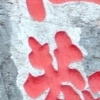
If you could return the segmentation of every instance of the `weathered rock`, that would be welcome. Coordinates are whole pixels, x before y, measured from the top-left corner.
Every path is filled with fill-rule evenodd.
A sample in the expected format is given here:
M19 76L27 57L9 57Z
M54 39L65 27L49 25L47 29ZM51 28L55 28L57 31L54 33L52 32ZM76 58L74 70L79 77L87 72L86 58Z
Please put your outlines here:
M74 44L78 46L81 50L84 56L84 61L80 62L82 66L78 65L75 67L80 70L83 75L84 76L88 76L92 74L93 72L100 71L100 40L99 35L100 37L100 5L95 4L91 3L83 3L81 2L64 4L60 5L55 5L45 0L44 1L46 12L46 18L42 23L38 22L31 18L28 12L25 1L23 0L18 1L20 2L16 2L16 0L7 0L3 1L1 0L0 5L0 74L0 93L3 95L0 95L0 100L33 100L26 93L23 87L24 81L25 83L27 76L28 78L28 73L30 73L35 76L41 75L45 72L32 67L28 59L28 55L30 52L30 48L28 44L28 37L32 36L36 38L41 44L48 43L50 46L50 53L52 54L53 58L53 64L55 68L57 68L57 64L55 58L53 54L53 50L57 47L56 46L54 39L56 32L62 30L68 32L68 34L72 40ZM43 99L46 95L45 93L37 100L43 100ZM82 94L77 90L79 92L80 96ZM98 93L97 97L100 97ZM84 100L82 95L81 98Z
M11 44L11 37L12 29L9 16L7 10L7 9L10 5L10 3L3 0L0 0L0 100L22 100L21 92L20 91L17 86L16 81L17 73L18 75L16 67L12 59L11 58L10 48Z

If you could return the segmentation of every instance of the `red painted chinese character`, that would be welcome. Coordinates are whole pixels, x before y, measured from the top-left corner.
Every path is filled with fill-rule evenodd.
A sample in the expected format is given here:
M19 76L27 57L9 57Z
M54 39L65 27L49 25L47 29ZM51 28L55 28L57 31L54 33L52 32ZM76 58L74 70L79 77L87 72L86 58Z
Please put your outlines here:
M49 48L48 44L41 45L40 43L33 38L31 36L29 39L29 44L32 50L32 51L29 55L29 59L32 65L33 66L39 69L43 69L45 70L45 74L41 76L37 77L35 77L30 74L27 80L24 85L25 89L27 93L30 97L35 98L39 97L46 89L50 88L50 90L46 99L47 100L56 100L60 92L61 91L62 91L65 97L65 100L80 100L80 96L76 93L72 87L68 86L66 86L62 85L62 82L69 82L73 84L76 88L80 90L80 91L84 89L85 85L85 82L80 72L76 69L71 69L69 68L69 64L75 61L81 61L83 57L81 51L76 47L78 46L73 45L69 37L65 32L61 31L59 33L58 31L55 37L55 40L57 45L57 49L54 52L56 58L58 63L58 71L57 71L53 68L52 61L53 60L49 52Z
M42 21L45 19L46 15L45 8L44 7L43 0L26 0L27 7L30 14L32 18L36 20L41 22ZM99 4L100 4L100 0L50 0L52 3L57 4L61 4L67 2L72 2L70 1L77 2L84 1L89 2L93 2Z

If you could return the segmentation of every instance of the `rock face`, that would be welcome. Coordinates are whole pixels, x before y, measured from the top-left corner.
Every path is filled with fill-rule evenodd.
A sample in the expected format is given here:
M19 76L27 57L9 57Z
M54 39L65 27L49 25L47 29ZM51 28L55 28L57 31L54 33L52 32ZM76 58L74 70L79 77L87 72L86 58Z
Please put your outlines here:
M83 26L82 30L83 34L81 36L82 40L81 38L80 44L84 46L84 49L85 47L88 53L88 56L85 56L84 58L83 65L87 74L87 76L92 74L92 73L97 71L100 70L100 28L96 26L95 27L93 23L92 25L88 25L87 27L87 25ZM99 24L99 21L98 22Z
M13 0L0 0L0 100L34 100L28 96L25 91L23 87L23 85L26 80L28 76L28 72L35 76L41 75L45 72L42 70L35 69L34 66L32 67L29 61L28 56L31 50L28 44L28 37L32 36L33 37L37 39L41 44L48 43L50 46L50 52L53 57L53 64L56 70L57 68L57 63L53 54L53 51L56 47L55 40L54 42L54 37L57 31L66 31L74 44L78 46L81 50L84 56L83 60L80 65L78 64L77 63L75 67L73 63L72 65L82 72L83 76L88 76L97 71L100 71L100 38L100 5L99 5L92 3L81 2L73 3L67 3L60 5L55 5L49 2L47 1L49 0L44 0L44 3L46 11L46 17L44 21L43 22L39 22L31 18L28 12L26 5L25 0L19 0L21 1ZM36 99L39 100L44 100L44 99L46 95L45 92L43 95ZM93 94L94 97L100 97L100 95L98 94ZM82 95L81 98L84 100Z
M11 44L11 37L12 29L9 16L7 12L8 12L11 10L7 8L11 5L8 1L0 0L0 100L22 100L22 98L21 93L16 84L16 79L18 72L17 74L17 69L15 65L13 60L11 58L10 48Z

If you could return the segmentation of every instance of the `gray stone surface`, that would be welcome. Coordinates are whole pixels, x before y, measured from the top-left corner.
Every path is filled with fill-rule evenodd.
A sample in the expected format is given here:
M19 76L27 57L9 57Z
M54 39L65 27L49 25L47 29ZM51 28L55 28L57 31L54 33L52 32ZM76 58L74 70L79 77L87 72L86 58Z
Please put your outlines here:
M75 20L73 20L73 21L76 27L81 27L82 32L81 37L79 44L85 48L88 54L89 55L85 55L83 60L82 63L83 66L86 74L87 76L87 77L94 73L98 71L100 71L100 18L94 19L96 20L90 20L87 24L86 22L81 19L83 18L79 18ZM100 94L93 94L94 97L100 97ZM100 14L99 15L100 17Z
M6 2L8 1L0 0L0 100L22 100L22 97L20 92L18 88L17 89L16 80L17 74L17 70L13 61L11 58L10 49L11 41L10 43L11 37L12 28L11 26L9 16L7 12L7 3L9 7L12 4L8 3Z
M82 64L84 68L87 75L88 76L97 71L100 71L100 13L96 13L99 12L100 12L99 7L98 7L96 11L94 11L93 15L92 13L92 9L91 8L87 8L91 10L89 11L91 12L87 13L89 15L85 15L85 14L81 12L81 13L78 14L80 15L75 14L79 17L72 17L72 21L74 26L76 27L80 27L82 32L81 37L79 44L85 48L88 54L87 57L85 54L84 59L82 62ZM84 21L84 17L87 17L85 18L89 20L85 20ZM97 18L93 18L93 17L97 16L98 16ZM90 16L91 18L92 19L88 19ZM85 11L83 10L83 12L87 12ZM91 16L91 15L93 16L92 18Z
M51 14L52 17L48 18L42 23L35 22L35 21L30 18L26 9L25 3L24 0L20 0L19 3L20 7L18 8L17 4L15 1L11 0L0 0L0 100L23 100L21 93L19 89L18 88L23 86L23 84L18 83L19 85L18 86L20 87L17 87L16 82L16 80L23 83L23 80L25 80L25 75L27 75L27 71L31 65L28 66L29 60L27 64L26 58L27 60L27 53L29 53L30 52L26 49L30 46L27 45L27 40L28 36L33 35L31 36L36 36L37 38L41 43L49 41L51 44L51 48L54 43L54 41L51 43L53 36L53 34L50 38L51 34L55 33L55 30L60 30L60 29L68 31L68 30L72 33L74 29L73 27L80 28L81 28L82 32L80 37L81 37L79 44L85 48L88 53L88 56L84 55L84 59L82 62L82 64L84 68L87 75L87 76L91 74L96 71L100 70L100 18L100 7L96 8L95 9L96 5L94 6L90 4L88 5L83 3L69 4L64 6L60 6L59 10L57 5L57 8L56 5L51 6L51 4L48 4L46 8L48 10L48 14ZM27 94L24 95L25 100L32 100L25 95ZM10 48L11 44L11 34L12 36L12 45L13 43L12 50ZM12 52L13 51L12 55L15 56L12 58L16 60L14 61L11 58L11 50ZM17 67L19 71L19 78L17 79L18 72L17 71ZM16 65L18 65L19 66L14 66L16 61ZM58 15L60 11L61 15ZM66 18L66 21L64 21L64 18ZM70 26L71 28L72 26L71 32L70 30ZM46 36L45 33L49 33ZM34 68L34 72L37 72ZM50 10L52 12L49 12L49 8ZM41 33L43 34L45 35L41 35ZM71 36L74 34L70 35ZM40 100L42 99L37 99Z
M87 51L88 55L86 56L84 56L84 58L82 62L82 64L84 68L85 72L87 76L87 77L94 73L98 71L100 71L100 26L99 22L100 24L100 19L98 19L94 21L89 21L91 22L87 23L80 21L80 26L82 30L80 45L84 46L84 47ZM100 94L91 94L96 98L100 97Z
M80 45L84 46L84 47L87 51L88 52L88 56L84 56L84 59L82 63L83 63L83 66L87 75L88 76L97 71L100 71L100 26L98 25L99 24L99 21L100 20L96 20L96 21L98 24L96 25L95 23L94 25L94 21L87 23L81 22L83 23L81 24L82 26L81 27L82 31ZM82 24L84 23L84 25L82 25Z
M89 27L84 27L83 30L82 38L80 44L82 44L86 49L88 53L88 54L89 55L84 57L83 65L87 74L88 75L89 75L97 71L100 71L100 28L95 27L91 27L87 26Z

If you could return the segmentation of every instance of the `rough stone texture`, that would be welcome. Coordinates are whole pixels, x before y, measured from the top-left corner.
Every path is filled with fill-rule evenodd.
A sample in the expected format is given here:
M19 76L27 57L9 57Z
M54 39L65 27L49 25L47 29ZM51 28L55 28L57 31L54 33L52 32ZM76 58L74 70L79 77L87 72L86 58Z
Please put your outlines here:
M84 68L84 70L86 74L86 76L88 76L92 74L97 71L100 71L100 18L96 18L98 19L90 21L87 23L81 20L79 21L78 22L76 26L81 27L82 32L81 37L79 44L85 48L87 52L88 55L85 55L83 61L82 60L82 65ZM97 98L95 97L100 97L100 94L93 94L94 97Z
M72 17L72 21L74 26L82 28L81 29L81 36L80 34L81 38L79 44L79 45L83 46L86 51L87 51L87 55L84 55L84 58L82 62L82 65L84 69L84 71L86 74L86 76L88 76L92 74L97 71L100 71L100 15L99 8L100 6L96 7L98 6L96 5L95 4L93 10L91 6L87 7L87 5L85 5L83 10L81 9L80 8L79 12L83 12L84 13L79 13L75 15L78 17L73 18L75 17ZM93 96L97 97L99 96L100 98L100 93L99 95L97 94ZM85 6L87 10L86 12L85 10Z
M55 68L55 70L57 66L55 58L52 52L56 47L56 45L54 40L54 36L57 31L62 30L66 31L71 38L74 44L78 46L81 49L84 56L84 60L77 65L76 68L80 70L83 74L83 76L85 75L89 75L98 70L100 70L100 46L99 48L100 42L100 38L99 40L100 32L100 6L96 4L90 3L84 3L80 2L76 3L71 3L60 5L54 5L47 1L49 0L44 0L45 7L47 12L46 19L42 22L40 23L31 18L27 10L27 8L24 0L16 1L18 0L6 0L4 1L0 0L0 12L0 64L0 100L34 100L29 97L28 97L23 88L23 85L26 79L29 72L33 75L36 76L43 74L44 73L43 69L42 71L34 68L30 65L28 58L28 54L30 53L30 49L27 41L29 36L33 36L34 37L42 44L47 42L50 46L50 52L52 55L54 60L53 64ZM43 99L46 95L46 92L43 93L41 97L36 99L39 100L45 100ZM77 89L77 93L78 91L81 96L81 93ZM21 95L22 93L23 97L22 99ZM100 95L95 95L99 96L100 98ZM21 92L19 90L20 88Z
M97 26L93 27L94 26L86 26L88 27L84 26L82 29L83 34L81 35L82 39L81 38L80 44L84 46L86 49L88 53L88 54L89 55L84 57L83 65L87 74L87 76L92 74L93 73L97 71L100 71L100 28L97 28Z
M0 100L22 100L22 97L20 92L16 84L17 70L15 65L12 59L11 58L10 48L11 42L11 37L12 29L9 16L7 12L8 9L6 8L11 5L11 4L6 1L2 0L0 0Z

